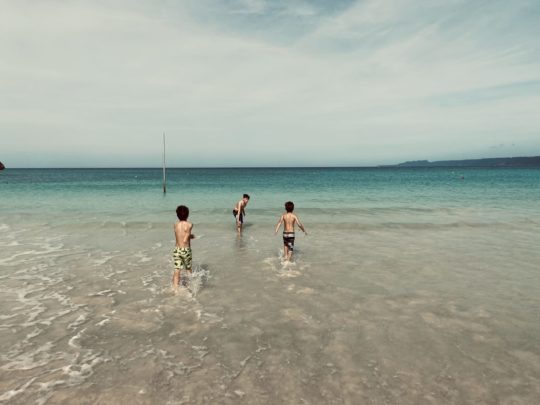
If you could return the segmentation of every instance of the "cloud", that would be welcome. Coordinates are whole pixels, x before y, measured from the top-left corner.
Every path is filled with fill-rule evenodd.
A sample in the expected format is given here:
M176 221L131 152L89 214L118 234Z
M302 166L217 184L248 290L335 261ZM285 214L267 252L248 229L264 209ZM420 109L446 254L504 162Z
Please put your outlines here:
M540 47L535 39L540 33L540 6L533 1L501 2L386 0L353 2L236 0L172 3L165 1L66 2L48 0L1 3L0 24L0 154L14 166L125 166L158 166L162 131L167 132L170 165L192 166L247 165L339 165L387 163L418 158L437 159L482 156L493 152L492 144L516 144L515 153L540 154L540 119L535 106L540 105Z

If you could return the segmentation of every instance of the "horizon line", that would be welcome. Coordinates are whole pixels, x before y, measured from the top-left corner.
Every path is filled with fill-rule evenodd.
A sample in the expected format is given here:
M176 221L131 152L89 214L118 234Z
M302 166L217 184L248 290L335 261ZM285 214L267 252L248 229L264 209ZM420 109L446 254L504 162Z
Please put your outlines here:
M312 166L168 166L166 170L173 169L272 169L315 168L369 168L392 167L395 165L374 165L370 166L356 165L345 165L341 166L333 165L316 165ZM36 170L34 169L45 170L70 169L157 169L162 170L162 166L83 166L79 167L71 166L47 167L26 167L19 166L15 167L9 167L4 170L13 169Z
M486 160L511 159L523 159L540 158L539 154L530 156L491 157L477 158L434 160L424 159L403 161L398 163L390 164L364 165L315 165L295 166L283 165L273 166L269 165L265 166L209 166L168 166L167 169L290 169L297 168L301 169L318 168L326 168L330 169L335 168L398 168L427 167L442 167L440 166L401 166L405 163L426 162L430 163L453 162L464 162ZM46 170L69 169L159 169L163 169L163 166L71 166L43 167L29 167L15 166L8 169ZM486 167L471 165L467 166L459 165L456 167ZM5 171L9 168L5 166Z

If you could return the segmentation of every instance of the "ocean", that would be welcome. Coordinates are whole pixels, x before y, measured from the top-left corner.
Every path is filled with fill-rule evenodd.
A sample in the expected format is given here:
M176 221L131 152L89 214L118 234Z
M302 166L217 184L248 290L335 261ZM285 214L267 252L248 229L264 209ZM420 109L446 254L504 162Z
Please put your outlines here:
M167 194L162 194L160 169L8 169L0 173L0 402L18 404L117 404L123 401L141 404L536 404L540 395L540 169L498 168L249 168L241 169L168 169ZM188 205L196 239L192 241L194 270L189 289L175 295L171 290L174 211L179 204ZM286 200L292 200L309 235L297 234L294 264L281 262L282 239L274 230ZM232 209L244 192L250 194L244 233L237 237Z

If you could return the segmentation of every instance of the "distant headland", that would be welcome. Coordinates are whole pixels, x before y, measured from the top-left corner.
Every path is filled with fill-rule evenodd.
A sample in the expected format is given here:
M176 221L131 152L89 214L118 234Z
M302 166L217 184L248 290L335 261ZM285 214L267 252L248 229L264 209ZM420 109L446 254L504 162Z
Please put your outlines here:
M409 161L394 165L384 166L387 167L540 167L540 156L535 156L533 157L518 157L496 158L473 159L461 160L431 161L427 160Z
M0 170L4 170L5 168L4 164L1 162L0 163Z

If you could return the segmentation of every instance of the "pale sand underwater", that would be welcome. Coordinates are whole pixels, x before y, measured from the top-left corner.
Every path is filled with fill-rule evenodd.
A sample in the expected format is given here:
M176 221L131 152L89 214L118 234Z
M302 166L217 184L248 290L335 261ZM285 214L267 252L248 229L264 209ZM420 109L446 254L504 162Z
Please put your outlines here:
M487 207L336 209L326 217L324 209L296 209L310 235L297 234L295 263L285 266L280 260L281 238L272 232L281 209L258 211L256 197L248 208L247 226L241 239L235 235L234 222L228 208L207 211L194 209L190 218L195 224L193 293L171 294L174 206L178 198L163 200L172 207L165 221L126 215L101 213L99 202L93 211L54 211L40 218L37 212L12 206L9 215L0 212L0 403L22 404L200 404L536 404L540 393L540 213L530 206L511 209Z
M125 399L135 403L351 403L514 403L533 404L540 394L538 262L540 254L529 247L540 242L538 233L508 226L498 230L479 228L428 229L421 232L404 229L372 230L359 233L331 230L312 224L310 237L298 237L296 264L283 268L279 256L280 240L266 227L252 225L238 241L231 226L206 227L203 237L194 241L195 272L205 273L195 295L184 292L175 297L170 291L172 237L163 237L169 227L152 224L125 225L117 223L70 235L44 225L21 231L10 229L2 234L2 287L0 400L12 403L117 403Z

